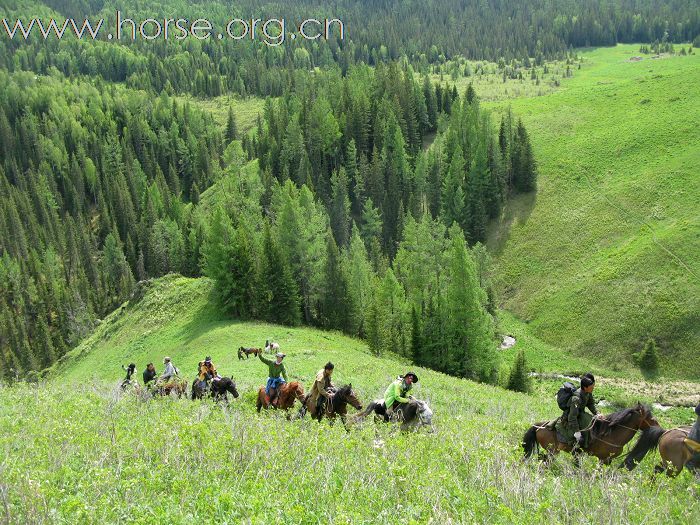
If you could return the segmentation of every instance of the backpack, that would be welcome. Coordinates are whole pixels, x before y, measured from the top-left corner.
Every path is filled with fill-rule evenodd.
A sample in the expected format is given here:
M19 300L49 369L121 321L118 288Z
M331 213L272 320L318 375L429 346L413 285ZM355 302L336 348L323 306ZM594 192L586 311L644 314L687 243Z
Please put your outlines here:
M569 402L571 398L574 394L576 390L576 386L569 382L565 382L562 387L558 390L556 398L557 398L557 403L559 407L563 412L569 409Z

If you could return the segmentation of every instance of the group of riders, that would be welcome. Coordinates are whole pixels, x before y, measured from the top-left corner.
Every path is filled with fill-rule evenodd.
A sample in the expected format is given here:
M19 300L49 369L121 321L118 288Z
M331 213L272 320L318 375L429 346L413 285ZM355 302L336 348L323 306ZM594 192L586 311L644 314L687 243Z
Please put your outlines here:
M331 380L335 365L329 361L316 375L306 402L302 408L302 416L308 409L312 417L321 418L338 390ZM395 419L397 410L401 405L409 403L415 399L409 393L418 381L418 376L413 372L408 372L391 383L385 391L383 402L377 411L387 421ZM261 351L256 354L261 362L268 367L268 375L265 387L265 392L268 404L277 407L281 387L288 382L287 370L284 361L286 354L279 352L275 352L275 359L266 358ZM158 374L153 363L148 363L143 373L143 383L147 390L153 392L161 391L179 377L179 370L174 365L170 357L164 357L165 368L162 374ZM208 355L204 360L199 362L195 386L202 392L209 391L213 383L222 379L211 359ZM127 374L122 384L123 388L132 383L136 367L132 362L125 369ZM277 344L266 342L266 348L280 348Z
M561 416L551 421L546 425L550 430L555 431L562 441L570 445L574 452L584 450L588 447L594 419L598 414L593 393L596 385L595 377L590 372L580 377L580 385L577 389L572 383L565 383L557 395L557 402L562 412ZM309 394L302 408L302 415L308 411L312 417L321 418L338 390L331 380L335 366L329 361L316 375ZM384 398L376 408L376 413L388 421L396 419L396 413L398 409L414 400L410 393L419 376L412 372L408 372L391 383L385 391ZM258 359L269 368L265 391L267 404L277 408L280 389L289 381L284 360L287 354L277 351L274 359L266 358L261 351L257 353ZM143 382L147 389L158 390L177 378L179 374L170 357L164 357L165 371L158 376L153 363L149 363L143 373ZM221 379L210 357L206 357L203 361L199 362L196 384L199 389L204 392L210 389L212 383ZM700 455L700 404L695 409L698 419L688 433L687 442L688 446ZM132 363L126 369L127 375L122 385L130 382L136 366ZM278 345L272 346L268 341L266 349L279 349Z

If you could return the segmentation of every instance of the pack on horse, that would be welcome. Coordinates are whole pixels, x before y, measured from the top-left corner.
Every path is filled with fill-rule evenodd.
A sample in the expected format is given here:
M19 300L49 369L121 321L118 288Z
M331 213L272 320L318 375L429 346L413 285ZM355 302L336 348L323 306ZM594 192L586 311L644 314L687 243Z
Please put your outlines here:
M238 356L239 360L241 360L245 357L246 359L250 357L250 355L256 356L260 353L262 353L262 349L258 348L252 348L240 347L238 351Z
M362 404L357 395L353 389L351 383L333 391L333 396L330 401L325 403L325 408L322 413L316 413L316 403L307 395L302 402L302 407L299 412L300 417L303 417L305 413L309 412L312 416L320 422L325 416L333 421L336 417L340 417L344 425L346 423L347 415L347 405L349 404L357 410L362 410Z
M194 400L203 398L206 392L208 390L212 398L214 398L217 402L222 400L228 402L227 394L231 393L234 398L238 398L239 394L237 390L235 382L232 377L223 377L218 380L212 382L207 390L200 387L200 382L196 379L192 382L191 399Z
M168 396L172 394L180 398L186 395L187 390L188 386L188 381L183 378L175 377L166 383L161 385L156 385L155 392L162 396Z
M292 382L283 384L278 389L277 404L273 405L271 402L265 391L265 387L260 387L257 400L257 411L260 412L262 408L268 409L271 405L274 408L281 409L286 411L293 407L296 400L299 400L302 404L305 396L303 386L298 382L294 381Z
M574 448L574 446L558 439L556 430L551 429L547 426L547 422L536 423L529 428L524 435L522 444L524 451L525 459L530 457L541 447L548 453L541 459L549 459L561 451L577 454L581 450L592 456L596 457L604 464L608 464L616 457L620 455L624 447L637 433L658 425L649 408L639 403L634 407L625 409L606 416L595 416L590 426L590 437L588 446L583 449Z
M665 430L660 427L652 427L642 432L639 439L626 458L624 465L628 470L632 470L646 455L651 450L658 448L661 458L661 462L655 466L655 473L665 472L670 477L675 477L686 467L692 472L700 475L700 443L688 437L693 427L681 427Z
M433 411L425 401L415 399L411 399L408 403L400 403L394 410L393 416L390 418L387 414L387 410L383 399L371 401L363 412L357 415L352 419L355 421L360 421L371 414L375 414L375 420L385 421L383 422L396 421L401 422L400 430L405 431L412 429L416 430L423 426L428 426L432 428Z

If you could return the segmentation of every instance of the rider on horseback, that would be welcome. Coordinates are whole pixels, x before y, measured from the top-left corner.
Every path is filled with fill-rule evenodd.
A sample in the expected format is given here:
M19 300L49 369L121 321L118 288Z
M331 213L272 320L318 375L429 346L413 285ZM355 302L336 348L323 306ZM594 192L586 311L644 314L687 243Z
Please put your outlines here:
M178 369L174 366L170 357L164 357L164 361L165 369L163 373L160 377L157 382L157 386L164 386L177 376L179 373Z
M148 389L152 388L154 383L157 376L157 373L154 366L152 362L145 367L143 374L143 380L144 384Z
M136 372L136 366L134 363L130 363L127 368L122 365L122 369L126 371L126 378L122 381L121 386L122 389L125 389L127 386L132 384L132 378L131 380L132 375Z
M333 363L329 362L316 374L315 380L310 392L307 406L312 408L312 417L316 417L321 420L326 409L327 402L333 398L335 392L335 388L331 381L331 377L334 369Z
M686 440L686 444L695 452L694 456L685 464L692 469L700 469L700 404L694 409L697 416L697 419L690 431Z
M405 404L414 398L410 395L407 395L412 388L413 384L418 382L418 376L412 372L408 372L403 376L392 382L385 392L384 401L384 407L386 410L385 421L391 419L394 415L394 411L398 408L400 404Z
M575 391L568 401L568 407L556 423L556 428L559 433L566 438L567 442L571 444L576 448L586 448L588 444L589 430L593 419L591 415L585 412L586 407L593 415L597 415L597 411L594 398L592 394L595 386L595 378L590 372L581 377L580 388Z
M282 362L286 354L279 352L276 355L276 361L263 357L262 353L258 354L259 359L270 368L269 369L265 392L273 406L277 406L277 394L280 386L287 382L287 374L285 366Z
M204 361L199 363L198 375L199 383L199 388L203 391L207 390L210 381L216 381L220 379L215 367L212 362L211 357L207 356Z

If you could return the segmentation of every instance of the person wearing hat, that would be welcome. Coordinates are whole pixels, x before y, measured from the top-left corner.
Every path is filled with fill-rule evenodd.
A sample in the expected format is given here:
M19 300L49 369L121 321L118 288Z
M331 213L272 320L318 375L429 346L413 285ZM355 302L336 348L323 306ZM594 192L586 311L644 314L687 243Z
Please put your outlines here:
M333 362L328 362L323 369L319 370L316 375L315 380L310 392L308 402L305 404L312 410L311 417L315 417L321 420L326 409L327 402L333 398L335 388L331 379L334 368Z
M588 373L581 377L580 388L576 390L570 398L568 404L568 408L564 411L557 424L557 429L575 449L580 448L584 448L588 446L589 431L593 418L590 414L597 415L597 411L594 398L592 394L595 386L595 379L592 373ZM584 412L587 407L591 414Z
M284 363L282 362L286 354L279 352L275 355L276 359L274 361L270 359L263 357L262 353L258 353L258 358L265 364L268 366L268 377L265 390L266 394L270 400L270 403L276 406L277 400L277 394L279 387L287 382L287 373Z
M686 463L686 466L695 470L700 470L700 404L698 404L694 411L697 416L696 421L690 431L686 440L686 444L694 453L693 457Z
M167 383L178 374L178 370L173 364L171 358L166 356L163 361L164 365L165 365L165 369L163 373L160 377L158 381L160 385Z
M199 378L199 387L201 390L205 390L209 381L215 381L220 379L215 367L213 364L210 356L207 356L204 361L199 363L198 380Z
M407 403L414 398L407 393L412 389L414 383L418 383L418 376L412 372L408 372L403 376L392 382L385 392L384 399L384 406L386 410L385 420L389 420L393 415L395 410L402 404Z

